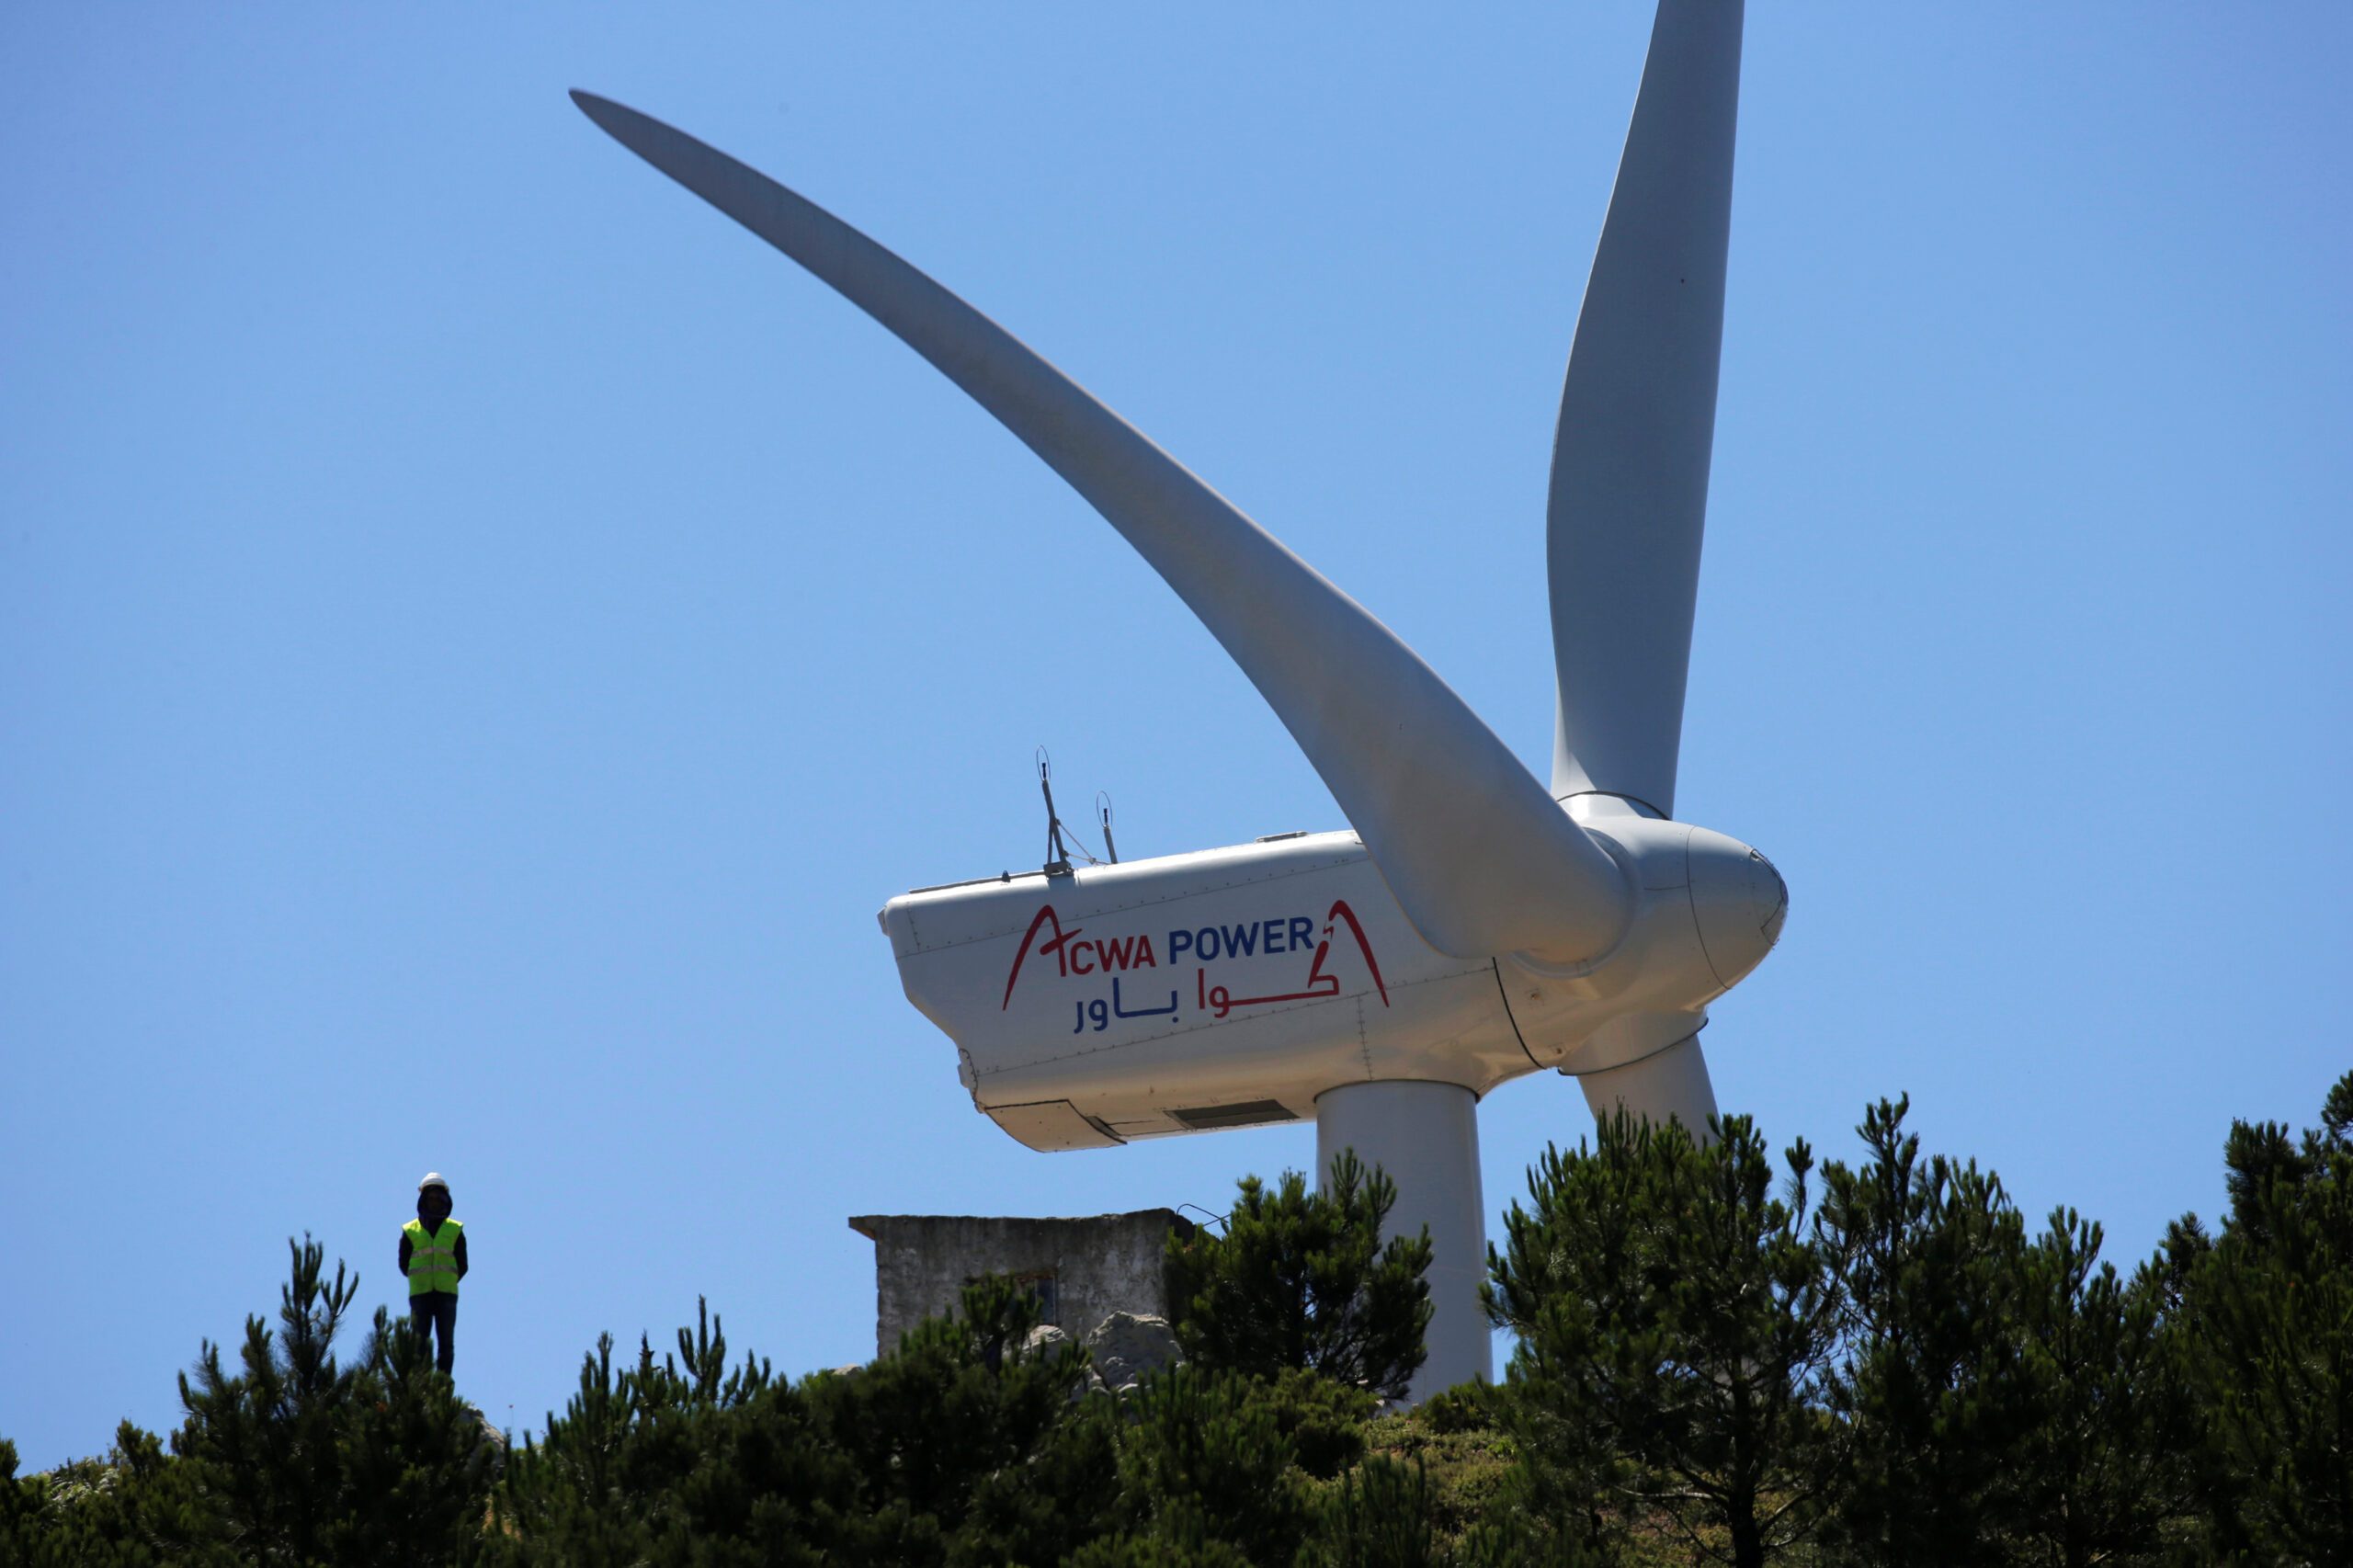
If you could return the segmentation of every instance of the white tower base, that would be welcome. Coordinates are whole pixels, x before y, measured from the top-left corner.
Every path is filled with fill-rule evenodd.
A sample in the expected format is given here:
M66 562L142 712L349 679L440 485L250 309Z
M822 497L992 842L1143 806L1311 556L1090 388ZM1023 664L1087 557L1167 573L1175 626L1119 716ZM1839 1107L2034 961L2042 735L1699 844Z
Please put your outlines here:
M1413 1381L1408 1397L1414 1403L1451 1386L1472 1380L1492 1381L1492 1339L1478 1295L1486 1272L1483 1199L1479 1160L1475 1096L1460 1085L1423 1081L1388 1081L1353 1085L1325 1092L1317 1101L1317 1165L1319 1184L1328 1183L1331 1165L1342 1150L1353 1148L1361 1164L1380 1166L1395 1183L1398 1197L1384 1227L1384 1236L1428 1229L1434 1252L1427 1278L1434 1312L1426 1335L1427 1360Z

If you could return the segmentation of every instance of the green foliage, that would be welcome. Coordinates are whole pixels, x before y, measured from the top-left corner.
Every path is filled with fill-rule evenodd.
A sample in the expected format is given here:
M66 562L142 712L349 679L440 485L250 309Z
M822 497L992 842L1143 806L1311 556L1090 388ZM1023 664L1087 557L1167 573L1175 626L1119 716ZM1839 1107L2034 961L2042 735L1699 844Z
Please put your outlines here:
M1136 1531L1186 1546L1222 1541L1253 1562L1285 1562L1297 1551L1306 1524L1305 1500L1291 1443L1279 1428L1273 1401L1256 1396L1259 1388L1245 1376L1178 1366L1147 1381L1127 1406L1130 1419L1120 1444L1121 1509Z
M98 1565L276 1563L429 1564L467 1562L479 1542L499 1444L434 1366L425 1344L380 1311L358 1358L347 1366L335 1354L358 1281L339 1265L333 1281L323 1278L323 1249L308 1240L290 1245L292 1265L275 1327L251 1317L234 1372L224 1364L220 1346L204 1342L195 1375L179 1381L186 1418L165 1454L162 1441L125 1422L108 1460L67 1466L30 1483L42 1489L33 1513L10 1523L21 1539L6 1542L25 1562Z
M1419 1464L1410 1467L1379 1457L1342 1479L1324 1510L1317 1540L1299 1556L1301 1568L1430 1568L1455 1561L1455 1554L1440 1546L1427 1468Z
M1222 1237L1204 1231L1168 1244L1167 1263L1176 1334L1187 1356L1200 1366L1269 1378L1297 1368L1387 1398L1401 1398L1425 1358L1423 1338L1431 1312L1425 1277L1432 1253L1427 1233L1380 1241L1381 1225L1395 1202L1394 1183L1377 1168L1368 1172L1350 1152L1342 1153L1324 1189L1311 1194L1301 1173L1286 1172L1271 1192L1255 1176L1245 1178Z
M16 1479L19 1461L15 1443L0 1437L0 1560L30 1562L50 1531L47 1516L50 1485L45 1477L21 1482Z
M497 1560L528 1563L818 1562L809 1541L824 1540L831 1491L852 1483L848 1463L813 1440L804 1402L773 1379L768 1364L751 1356L729 1371L723 1324L699 1302L697 1324L678 1331L676 1352L657 1358L643 1339L634 1363L616 1370L609 1335L585 1361L575 1392L562 1417L551 1417L545 1437L512 1456L498 1496L490 1554Z
M2189 1471L2182 1460L2193 1432L2188 1397L2170 1354L2162 1270L2147 1265L2128 1283L2099 1258L2101 1228L2062 1207L2026 1256L2017 1326L2028 1419L2016 1460L2015 1529L2034 1561L2080 1568L2093 1563L2154 1560L2164 1551L2166 1520L2179 1516L2189 1501Z
M1315 1525L1306 1551L1319 1561L1346 1562L1379 1551L1404 1552L1404 1561L1460 1565L1556 1563L1583 1568L1613 1561L1575 1530L1529 1507L1519 1480L1528 1472L1513 1437L1500 1425L1510 1396L1503 1391L1474 1383L1434 1397L1413 1410L1379 1416L1364 1428L1367 1458L1362 1469L1318 1490Z
M1745 1118L1724 1119L1712 1143L1696 1143L1678 1123L1658 1128L1620 1113L1587 1148L1548 1151L1531 1176L1529 1205L1510 1210L1504 1251L1491 1255L1490 1314L1518 1335L1503 1413L1537 1477L1530 1496L1540 1513L1569 1515L1575 1498L1600 1500L1665 1517L1703 1559L1756 1565L1803 1538L1842 1454L1817 1414L1845 1312L1843 1256L1809 1229L1811 1155L1802 1142L1787 1152L1786 1197L1774 1197L1774 1170L1762 1138Z
M88 1565L92 1568L144 1568L153 1563L191 1564L202 1568L242 1562L229 1548L218 1513L199 1488L190 1467L168 1457L160 1439L127 1422L119 1426L115 1447L106 1459L79 1460L21 1484L19 1490L38 1511L22 1517L22 1534L13 1540L6 1525L0 1525L0 1562L22 1562L39 1568Z
M181 1377L181 1397L188 1417L172 1441L195 1487L216 1506L239 1550L266 1561L412 1564L460 1560L478 1535L500 1450L499 1441L435 1367L426 1343L379 1308L357 1363L340 1367L333 1351L358 1283L339 1263L333 1283L322 1280L323 1250L306 1238L293 1252L292 1278L282 1290L278 1335L250 1318L236 1375L224 1372L217 1346L204 1345L195 1381Z
M2202 1419L2209 1530L2218 1551L2266 1562L2353 1562L2353 1072L2334 1085L2323 1106L2322 1126L2293 1142L2279 1124L2234 1123L2225 1146L2231 1210L2222 1234L2206 1245L2191 1223L2178 1228L2185 1363Z
M1087 1544L1066 1561L1071 1568L1252 1568L1251 1560L1227 1543L1206 1540L1180 1541L1159 1536L1116 1535Z
M236 1373L224 1369L220 1346L206 1341L193 1379L182 1374L179 1392L188 1418L172 1440L188 1475L238 1551L263 1562L402 1565L457 1561L478 1536L492 1482L496 1442L476 1414L461 1403L408 1324L392 1324L381 1308L357 1363L340 1365L334 1349L358 1285L340 1263L332 1283L323 1278L323 1250L306 1238L292 1252L291 1281L283 1289L276 1333L258 1317L249 1318Z
M1128 1398L1086 1392L1085 1352L1073 1345L1027 1349L1035 1301L1007 1281L989 1278L967 1290L957 1316L926 1321L870 1367L779 1385L754 1364L722 1379L725 1343L715 1327L680 1335L680 1355L657 1360L642 1346L635 1369L613 1369L608 1342L585 1366L579 1392L540 1441L513 1458L491 1554L517 1563L660 1564L851 1562L903 1563L1288 1562L1306 1536L1306 1455L1333 1473L1359 1456L1371 1397L1301 1371L1271 1381L1185 1368L1152 1379Z
M1183 1256L1195 1362L1106 1393L1074 1344L1034 1344L1035 1300L1005 1279L984 1280L868 1368L782 1381L756 1357L731 1362L721 1321L703 1307L669 1352L617 1359L603 1338L545 1436L508 1456L406 1327L380 1313L354 1356L346 1345L357 1281L301 1243L274 1321L251 1320L235 1358L209 1343L180 1389L187 1417L167 1442L125 1423L108 1454L28 1477L0 1440L0 1562L40 1568L405 1563L642 1565L1095 1563L1099 1568L1225 1568L1256 1563L1657 1568L1690 1562L2152 1564L2353 1562L2353 1074L2328 1093L2316 1131L2238 1123L2224 1146L2231 1208L2214 1233L2186 1217L2130 1278L2101 1260L2100 1229L2063 1207L2032 1237L1990 1172L1921 1152L1897 1101L1866 1114L1862 1161L1814 1169L1802 1143L1775 1161L1745 1119L1724 1119L1711 1144L1618 1119L1572 1153L1548 1153L1490 1260L1489 1311L1520 1335L1507 1380L1377 1414L1419 1357L1427 1243L1374 1243L1392 1196L1381 1176L1345 1167L1325 1202L1291 1176L1272 1191L1246 1182L1232 1232Z
M1443 1395L1410 1412L1382 1415L1364 1428L1364 1443L1370 1458L1413 1466L1429 1481L1431 1525L1442 1541L1460 1543L1483 1528L1509 1524L1512 1511L1506 1506L1506 1488L1518 1460L1518 1448L1480 1402Z
M1253 1380L1253 1402L1266 1409L1279 1435L1290 1443L1297 1465L1309 1478L1329 1481L1361 1460L1366 1451L1366 1424L1374 1417L1381 1403L1365 1390L1339 1383L1319 1373L1287 1368L1272 1380Z
M1104 1507L1115 1465L1108 1422L1072 1404L1084 1378L1084 1352L1068 1345L1033 1355L1022 1346L1036 1320L1034 1303L1008 1281L992 1278L966 1290L960 1316L926 1322L870 1368L783 1385L754 1359L727 1373L724 1332L706 1310L660 1361L643 1343L634 1368L614 1371L608 1338L585 1364L578 1391L545 1437L517 1455L500 1501L500 1555L519 1563L732 1563L858 1561L928 1563L1053 1559L1109 1527Z
M1825 1168L1822 1231L1846 1265L1848 1298L1847 1365L1830 1385L1828 1405L1844 1428L1849 1460L1830 1532L1849 1560L1872 1563L1974 1566L1999 1559L1997 1539L2019 1513L2024 1473L2016 1457L2032 1425L2031 1382L2023 1370L2020 1324L2027 1290L2028 1244L2023 1222L1995 1176L1941 1155L1922 1159L1917 1136L1902 1129L1908 1100L1870 1107L1859 1130L1869 1157L1854 1169L1834 1163Z

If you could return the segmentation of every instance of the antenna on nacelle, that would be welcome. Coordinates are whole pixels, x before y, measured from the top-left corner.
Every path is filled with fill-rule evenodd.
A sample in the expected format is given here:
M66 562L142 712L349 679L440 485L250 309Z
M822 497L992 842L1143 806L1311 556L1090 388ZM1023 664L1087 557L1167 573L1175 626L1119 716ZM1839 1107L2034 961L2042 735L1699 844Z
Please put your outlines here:
M1049 754L1042 744L1037 748L1036 761L1048 818L1047 861L1042 869L1049 876L1068 876L1074 873L1063 841L1062 828L1051 796L1050 778L1051 768Z
M1120 862L1112 833L1112 804L1107 791L1098 790L1096 804L1109 862L1116 865Z

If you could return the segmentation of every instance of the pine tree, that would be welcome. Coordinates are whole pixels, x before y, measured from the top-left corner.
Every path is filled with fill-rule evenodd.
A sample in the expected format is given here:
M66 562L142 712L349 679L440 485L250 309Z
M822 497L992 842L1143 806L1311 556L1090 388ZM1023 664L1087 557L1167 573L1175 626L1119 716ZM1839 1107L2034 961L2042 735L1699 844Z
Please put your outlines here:
M826 1442L846 1455L873 1534L866 1549L886 1553L875 1560L913 1560L928 1528L950 1543L961 1535L1004 1531L1023 1555L1039 1555L1072 1538L1086 1539L1109 1498L1063 1493L1045 1514L1008 1509L1003 1476L1017 1471L1074 1488L1098 1479L1103 1447L1097 1433L1074 1434L1074 1451L1055 1449L1086 1377L1085 1351L1074 1343L1025 1349L1038 1310L1034 1298L1008 1279L992 1277L965 1289L958 1316L926 1321L906 1335L898 1350L853 1375L817 1378L804 1387L814 1425Z
M1377 1457L1346 1477L1323 1507L1317 1531L1300 1555L1299 1568L1449 1568L1454 1557L1438 1540L1427 1467L1418 1461L1412 1467Z
M601 1335L563 1416L551 1416L544 1440L529 1440L511 1460L495 1502L497 1527L489 1554L495 1561L530 1564L741 1563L814 1564L828 1561L827 1549L850 1532L857 1480L847 1458L824 1441L799 1391L774 1379L768 1362L749 1355L730 1370L722 1321L699 1301L696 1324L677 1331L676 1351L657 1358L644 1338L635 1359L616 1369L611 1335Z
M256 1559L231 1546L231 1527L188 1463L167 1453L161 1439L126 1421L119 1426L115 1445L105 1458L79 1460L14 1484L14 1499L24 1510L11 1517L7 1483L0 1481L0 1563L37 1568L244 1568ZM7 1445L0 1442L0 1471L5 1471Z
M1412 1466L1377 1456L1341 1481L1321 1504L1313 1531L1297 1560L1298 1568L1586 1568L1603 1560L1573 1544L1554 1542L1548 1549L1508 1525L1480 1524L1471 1528L1458 1544L1442 1540L1438 1526L1438 1507L1426 1466L1417 1455Z
M1248 1562L1289 1562L1301 1546L1307 1521L1306 1502L1291 1441L1279 1431L1274 1411L1247 1376L1179 1365L1148 1379L1127 1405L1120 1455L1120 1504L1131 1533L1199 1551L1213 1544L1231 1548Z
M1274 1378L1286 1369L1303 1369L1384 1397L1401 1398L1426 1358L1423 1337L1432 1312L1425 1278L1432 1254L1427 1232L1381 1241L1381 1228L1395 1201L1395 1184L1377 1167L1368 1172L1351 1153L1342 1153L1324 1189L1311 1194L1301 1173L1286 1172L1271 1192L1256 1176L1244 1178L1222 1236L1200 1230L1183 1241L1172 1236L1166 1256L1176 1332L1188 1358L1206 1368Z
M210 1568L261 1563L431 1564L469 1561L479 1544L498 1445L404 1324L393 1326L381 1311L358 1358L346 1365L335 1354L358 1281L339 1265L333 1281L323 1278L323 1249L307 1238L290 1246L292 1262L275 1331L260 1318L249 1318L237 1371L227 1369L220 1346L205 1342L195 1376L180 1379L186 1418L166 1453L162 1440L125 1422L105 1460L83 1460L29 1483L0 1483L0 1561L93 1568L141 1568L152 1562Z
M290 1247L293 1262L275 1332L259 1317L249 1318L237 1373L225 1369L220 1346L204 1342L195 1377L179 1379L187 1420L172 1439L187 1476L240 1557L265 1562L412 1565L462 1561L479 1542L497 1448L478 1414L464 1406L406 1323L393 1324L381 1309L358 1361L339 1364L334 1348L358 1290L358 1279L339 1264L333 1281L323 1278L323 1248L306 1237Z
M38 1476L23 1481L17 1480L18 1454L14 1443L0 1437L0 1561L32 1563L46 1547L53 1528L49 1507L51 1488L45 1478Z
M1508 1213L1506 1248L1491 1255L1490 1314L1519 1336L1501 1405L1531 1468L1556 1470L1556 1506L1604 1492L1624 1507L1670 1519L1698 1556L1750 1568L1803 1539L1837 1455L1825 1445L1816 1405L1837 1339L1843 1299L1835 1256L1811 1234L1810 1154L1802 1142L1787 1152L1785 1197L1774 1197L1774 1168L1762 1138L1747 1118L1724 1119L1714 1143L1697 1145L1678 1124L1660 1129L1620 1114L1573 1152L1549 1149L1531 1176L1529 1203Z
M2294 1141L2279 1123L2234 1123L2225 1147L2230 1208L2226 1226L2211 1245L2191 1249L2184 1291L2186 1360L2207 1434L2209 1526L2217 1550L2270 1562L2353 1562L2353 1072L2335 1084L2324 1104L2321 1127Z
M1825 1165L1822 1226L1847 1274L1848 1305L1844 1367L1829 1386L1831 1408L1841 1422L1849 1456L1830 1534L1847 1560L1880 1564L1972 1568L2002 1561L2022 1518L2020 1449L2034 1423L2032 1386L2022 1367L2021 1304L2027 1293L2027 1244L2023 1223L1996 1176L1939 1155L1923 1161L1917 1137L1902 1130L1908 1099L1872 1106L1859 1130L1870 1157L1857 1168Z
M781 1384L755 1358L728 1372L722 1327L705 1309L693 1330L679 1330L677 1353L657 1358L643 1340L634 1365L615 1369L608 1336L584 1366L577 1393L545 1435L515 1457L500 1497L496 1558L519 1563L719 1565L864 1562L917 1564L1053 1561L1110 1529L1117 1462L1108 1414L1073 1401L1084 1380L1084 1352L1074 1346L1027 1348L1036 1304L1009 1281L990 1278L966 1290L960 1315L926 1321L870 1367Z
M2161 1260L2143 1266L2129 1282L2099 1259L2101 1227L2062 1207L2028 1253L2020 1301L2021 1368L2031 1406L2027 1432L2014 1464L2019 1482L2017 1528L2034 1561L2068 1568L2154 1559L2165 1549L2166 1527L2188 1505L2191 1474L2182 1457L2193 1439L2188 1398L2169 1347L2168 1286Z

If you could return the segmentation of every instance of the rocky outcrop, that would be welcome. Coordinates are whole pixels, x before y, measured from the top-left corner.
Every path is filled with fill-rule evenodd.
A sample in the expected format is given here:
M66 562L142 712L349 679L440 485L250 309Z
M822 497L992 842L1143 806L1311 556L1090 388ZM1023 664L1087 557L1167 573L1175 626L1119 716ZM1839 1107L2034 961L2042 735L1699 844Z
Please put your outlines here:
M1146 1375L1184 1361L1172 1328L1165 1318L1114 1312L1086 1335L1085 1346L1095 1371L1110 1392L1124 1392L1134 1388Z
M1041 1324L1032 1328L1024 1338L1021 1347L1022 1359L1029 1359L1043 1356L1070 1342L1070 1335L1056 1324Z

